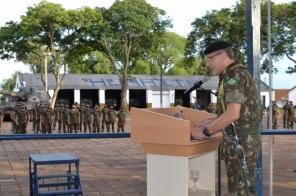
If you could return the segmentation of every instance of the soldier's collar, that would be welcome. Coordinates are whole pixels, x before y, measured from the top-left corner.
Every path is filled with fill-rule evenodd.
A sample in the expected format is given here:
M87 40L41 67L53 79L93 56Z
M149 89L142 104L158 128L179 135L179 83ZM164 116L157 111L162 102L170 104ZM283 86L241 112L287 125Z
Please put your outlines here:
M240 63L236 61L235 61L232 63L228 66L227 66L221 75L222 76L226 75L224 74L226 73L235 67L240 67L245 68L245 66L244 66Z

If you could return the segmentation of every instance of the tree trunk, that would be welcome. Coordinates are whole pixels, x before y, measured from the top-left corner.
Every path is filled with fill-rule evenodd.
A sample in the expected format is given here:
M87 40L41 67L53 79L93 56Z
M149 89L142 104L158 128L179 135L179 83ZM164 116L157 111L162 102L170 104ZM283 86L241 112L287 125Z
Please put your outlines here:
M127 102L126 96L127 92L127 81L126 76L127 75L123 74L120 81L121 81L121 105L120 109L124 111L128 111Z
M50 105L52 109L54 109L58 94L58 93L61 88L63 82L64 76L62 77L61 78L60 71L59 72L61 65L59 64L58 63L55 67L55 73L54 71L56 82L54 93L52 98L51 101Z

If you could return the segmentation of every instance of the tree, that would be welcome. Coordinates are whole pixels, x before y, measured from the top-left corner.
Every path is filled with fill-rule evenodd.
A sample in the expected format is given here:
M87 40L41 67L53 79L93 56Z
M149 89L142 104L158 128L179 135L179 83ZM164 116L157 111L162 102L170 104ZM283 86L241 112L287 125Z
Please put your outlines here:
M163 74L165 74L168 70L170 68L175 65L175 63L179 61L183 58L185 43L185 39L182 37L174 33L165 33L162 35L157 37L156 41L159 43L148 52L152 64L156 64L159 68L160 78L160 105L162 108L163 99L162 101L163 81Z
M293 56L296 52L296 2L292 2L288 4L280 4L278 5L272 4L272 54L273 58L277 61L283 57L287 57L292 63L292 65L288 67L287 73L296 73L296 60ZM265 8L263 14L265 19L266 8L266 4L262 7ZM263 47L267 49L267 46Z
M30 64L32 70L42 74L44 69L43 68L44 62L48 56L49 64L49 71L53 72L56 82L54 93L51 102L51 107L54 107L57 96L63 81L63 77L60 73L61 67L65 65L65 57L68 53L70 47L69 42L69 32L67 28L69 23L67 11L58 4L43 2L33 7L29 7L25 15L21 17L21 21L18 23L14 22L10 22L0 29L0 39L1 47L0 52L1 58L7 59L12 58Z
M235 49L236 58L246 64L246 48L247 44L246 37L246 18L245 14L246 6L245 0L240 0L233 9L226 8L209 12L204 16L195 20L192 24L193 28L188 37L185 51L185 55L189 63L194 61L198 56L202 56L202 52L206 45L218 39L226 40L232 43ZM272 48L274 48L272 53L274 60L278 60L285 55L292 61L295 63L295 60L291 58L296 53L295 46L295 26L296 16L295 8L296 2L285 4L272 4L273 21L272 26L273 43ZM261 29L262 51L263 61L266 62L267 54L267 33L266 26L267 26L266 17L267 13L265 4L262 4L262 18L261 16L262 24ZM263 63L262 71L267 71L268 69L265 63Z
M102 53L97 51L94 51L87 54L80 53L76 54L72 53L71 54L67 56L66 62L68 63L69 72L79 74L83 73L86 74L92 73L93 74L97 73L98 74L109 74L113 73L112 66L110 62Z
M3 80L1 85L0 85L4 90L9 91L13 91L14 87L15 89L16 79L16 75L18 74L14 73L11 78Z
M126 110L126 98L128 75L130 73L130 69L134 61L138 60L138 54L135 48L149 48L149 38L152 38L155 33L160 33L164 32L166 27L171 23L162 17L165 15L164 11L157 9L146 3L146 0L125 0L123 1L116 1L109 9L99 8L96 10L97 14L93 20L90 20L84 16L82 20L84 24L77 21L80 25L73 24L73 36L76 36L77 47L90 49L94 51L99 51L111 62L113 70L119 77L121 85L121 109Z

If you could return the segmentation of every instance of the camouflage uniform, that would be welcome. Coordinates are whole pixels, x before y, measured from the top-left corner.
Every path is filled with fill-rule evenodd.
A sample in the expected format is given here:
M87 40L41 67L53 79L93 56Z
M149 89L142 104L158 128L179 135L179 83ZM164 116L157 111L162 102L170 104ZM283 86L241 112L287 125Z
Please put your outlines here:
M93 111L91 107L90 109L90 105L86 105L85 109L84 107L84 113L83 115L84 119L83 117L84 133L88 132L87 131L88 128L89 132L90 133L91 133L93 120L94 116L93 118Z
M79 117L80 119L79 114L79 108L76 107L78 106L74 106L72 110L70 112L70 132L72 133L74 129L75 134L76 133L77 133L79 129L79 119L80 121Z
M94 134L95 132L99 133L100 132L100 128L101 122L100 124L101 119L101 115L102 113L98 105L96 105L94 109L94 114L93 129Z
M32 124L33 132L36 132L36 128L37 128L36 124L37 110L38 104L35 104L33 108L32 109Z
M113 106L110 106L110 107L107 113L107 132L109 132L111 126L112 129L112 132L114 132L114 126L116 119L116 112L113 108Z
M53 129L57 128L56 127L57 122L58 124L59 118L59 108L60 108L59 104L56 104L54 110L54 116Z
M217 113L220 115L225 111L227 104L232 103L237 103L241 104L240 114L240 118L234 122L239 140L239 142L243 148L246 161L246 170L245 168L246 179L250 195L255 195L256 161L261 145L261 139L259 135L259 124L260 112L258 109L256 90L255 84L251 76L243 65L237 64L231 64L226 69L219 77L220 79L218 93ZM227 173L229 195L246 195L243 180L240 169L241 168L239 159L234 146L228 139L233 139L233 133L232 126L225 127L224 136L220 147L221 157L225 162Z
M17 123L17 128L16 132L19 133L24 134L26 133L26 129L28 121L28 115L26 107L23 105L21 106L16 109Z
M83 128L84 121L83 123L84 119L85 105L84 103L81 103L81 106L79 108L79 115L80 119L79 124L80 132L82 132Z
M278 113L279 115L278 108L278 107L276 103L274 103L272 107L272 129L277 129L278 127L278 119L277 121L278 117Z
M291 100L290 103L288 111L288 123L287 128L289 129L293 129L294 125L293 121L294 123L294 108L293 103Z
M52 127L54 119L54 111L50 106L46 106L48 107L44 108L44 128L45 128L44 132L47 133L52 133Z
M0 110L0 127L1 128L3 121L4 117L4 115ZM1 133L1 129L0 130L0 134Z
M102 120L101 124L102 122L101 126L101 130L104 131L104 128L107 127L107 117L108 109L106 104L102 110Z
M287 128L288 124L288 116L289 102L287 101L285 105L283 107L283 128Z
M123 133L124 132L125 120L126 122L125 112L122 110L121 109L117 115L118 120L117 127L117 132L120 132L120 129Z
M69 110L68 105L65 105L63 110L62 113L62 121L63 133L69 133L70 131L69 123L70 117L70 113L69 115L70 111L70 108Z

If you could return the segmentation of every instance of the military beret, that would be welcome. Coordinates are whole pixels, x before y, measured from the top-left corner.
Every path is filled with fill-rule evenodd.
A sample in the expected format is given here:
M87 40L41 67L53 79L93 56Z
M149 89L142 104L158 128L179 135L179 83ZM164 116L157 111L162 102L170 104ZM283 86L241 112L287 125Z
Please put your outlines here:
M231 44L225 41L217 41L213 43L212 43L207 47L206 48L204 51L204 55L206 55L212 53L212 52L227 48L231 47Z

